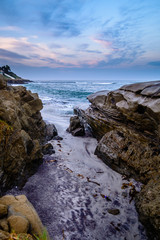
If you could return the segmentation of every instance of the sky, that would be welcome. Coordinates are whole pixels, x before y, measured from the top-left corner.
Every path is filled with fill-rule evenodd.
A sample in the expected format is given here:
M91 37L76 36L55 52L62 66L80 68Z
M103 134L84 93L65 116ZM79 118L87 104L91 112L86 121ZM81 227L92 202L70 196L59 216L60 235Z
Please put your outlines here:
M0 66L8 64L13 72L27 79L36 80L88 80L126 79L145 80L156 80L160 79L160 0L76 0L0 0Z

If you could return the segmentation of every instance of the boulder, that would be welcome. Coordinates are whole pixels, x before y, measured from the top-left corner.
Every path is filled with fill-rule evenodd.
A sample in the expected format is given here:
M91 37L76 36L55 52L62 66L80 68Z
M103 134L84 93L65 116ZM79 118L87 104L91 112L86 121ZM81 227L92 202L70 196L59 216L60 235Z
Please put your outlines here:
M148 82L126 85L117 90L109 92L107 91L103 91L90 95L88 98L92 105L86 110L80 112L92 129L92 133L99 141L95 152L103 161L113 169L121 173L129 176L141 181L144 185L143 189L137 196L136 204L141 220L147 227L147 229L150 239L160 239L160 229L159 212L160 206L159 197L160 161L160 81L156 81L152 82Z
M55 152L51 143L48 143L44 145L42 149L43 154L50 154L50 155L54 153L55 153Z
M6 205L8 209L8 212L7 219L10 229L12 229L17 233L29 233L32 235L41 236L43 232L44 228L44 227L36 211L32 205L24 195L20 195L15 197L11 195L7 195L0 198L0 204Z
M85 134L84 126L82 122L79 117L80 116L74 116L70 118L70 125L68 129L66 130L69 132L74 136L84 136Z
M46 127L45 132L46 136L46 140L49 141L53 139L53 137L57 136L58 134L57 130L54 124L47 124Z

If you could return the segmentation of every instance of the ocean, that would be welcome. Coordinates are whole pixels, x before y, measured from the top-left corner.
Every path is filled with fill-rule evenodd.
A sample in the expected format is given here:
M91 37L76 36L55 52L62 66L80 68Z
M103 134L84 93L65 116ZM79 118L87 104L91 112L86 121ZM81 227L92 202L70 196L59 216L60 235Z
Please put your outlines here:
M106 81L102 80L92 81L87 80L77 81L78 80L72 81L52 81L36 81L25 85L28 89L34 92L38 93L43 103L42 115L45 121L50 122L58 123L58 127L64 125L69 124L69 119L73 114L73 108L78 107L85 109L88 107L89 103L87 99L87 96L95 92L103 90L113 90L117 89L123 85L128 84L134 83L136 81L125 81L121 80L111 81L106 80Z

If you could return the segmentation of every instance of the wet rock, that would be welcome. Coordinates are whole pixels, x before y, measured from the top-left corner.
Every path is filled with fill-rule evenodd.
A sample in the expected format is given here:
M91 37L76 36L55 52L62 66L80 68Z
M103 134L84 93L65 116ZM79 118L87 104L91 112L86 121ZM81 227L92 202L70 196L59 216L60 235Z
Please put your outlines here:
M76 129L72 131L72 135L75 136L84 136L85 135L84 128L80 127L81 128L76 128Z
M45 129L46 133L46 140L48 141L52 139L56 136L58 135L57 129L56 128L54 124L47 124L46 127L46 131Z
M53 137L52 141L53 140L61 140L59 141L63 140L63 138L57 135L58 136Z
M51 155L51 154L55 153L55 152L51 143L48 143L44 145L42 149L43 154L47 154Z
M5 217L3 216L7 215L8 210L6 205L0 204L0 218Z
M74 116L70 118L70 125L68 129L66 130L69 132L74 136L84 136L85 134L84 127L81 121L78 116Z
M107 209L108 213L113 214L111 215L116 215L120 214L120 210L118 209L108 209L108 211Z

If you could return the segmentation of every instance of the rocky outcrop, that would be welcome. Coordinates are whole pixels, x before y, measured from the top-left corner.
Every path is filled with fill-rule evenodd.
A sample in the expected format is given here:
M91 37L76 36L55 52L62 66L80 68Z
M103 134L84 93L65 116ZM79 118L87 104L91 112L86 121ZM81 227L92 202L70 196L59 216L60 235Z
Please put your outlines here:
M5 208L5 213L3 210L3 215L0 211L0 239L34 239L33 235L34 236L41 237L44 231L44 227L36 211L32 205L23 194L15 197L12 195L7 195L1 198L0 199L0 205L4 210ZM46 238L49 239L49 236ZM14 238L11 237L13 236Z
M19 185L23 184L27 177L33 173L35 169L40 163L42 159L41 145L44 140L45 136L45 129L46 125L42 119L40 111L42 108L42 103L37 94L30 91L27 91L25 87L21 86L13 87L7 85L2 75L0 78L0 185L1 187L0 192L15 185Z
M91 126L93 134L99 141L98 145L95 152L105 163L115 170L123 174L131 176L145 184L142 190L137 197L137 202L136 204L142 221L147 227L148 231L152 233L151 239L160 239L160 211L160 195L159 197L160 183L159 179L160 177L160 81L154 81L123 86L119 89L111 92L105 91L90 95L88 98L92 105L85 111L81 111L81 115Z
M83 123L81 121L78 116L74 116L70 118L70 125L68 129L66 130L74 136L84 136L85 134Z

